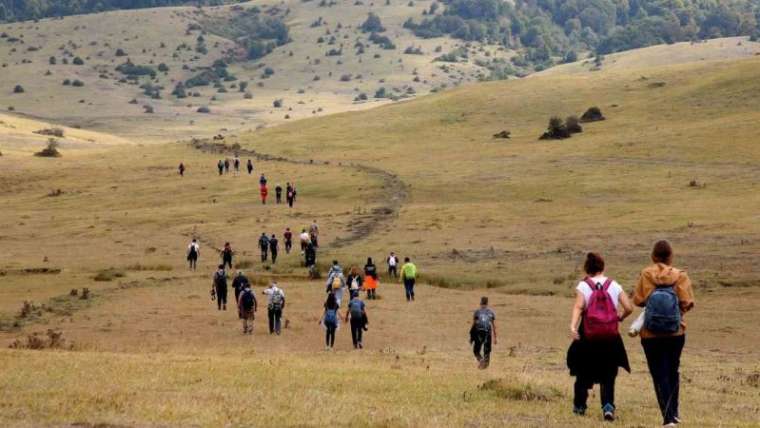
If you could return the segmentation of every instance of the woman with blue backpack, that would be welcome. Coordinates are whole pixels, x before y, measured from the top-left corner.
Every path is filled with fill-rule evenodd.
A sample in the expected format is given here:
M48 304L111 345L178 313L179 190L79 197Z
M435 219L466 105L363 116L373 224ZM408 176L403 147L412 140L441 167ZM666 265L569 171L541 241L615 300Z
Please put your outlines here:
M640 332L641 340L654 386L658 402L663 418L663 427L674 427L681 422L679 412L680 378L679 374L680 358L685 342L685 325L683 315L694 307L694 298L692 284L686 272L672 267L673 253L671 245L666 241L660 241L655 244L651 257L653 264L642 270L634 290L633 299L634 304L645 308L643 326Z
M336 332L339 326L340 314L340 307L337 301L334 293L330 292L324 305L324 311L319 323L322 324L326 331L325 341L326 345L326 350L329 351L333 349L335 341Z
M576 286L576 300L573 308L570 329L573 341L567 353L567 363L571 376L575 376L573 412L578 415L586 415L588 392L595 384L600 384L600 394L603 417L606 421L615 421L615 383L619 367L631 372L625 348L619 332L619 323L632 313L633 308L626 294L618 283L604 275L605 265L604 259L598 253L588 253L583 267L588 276Z

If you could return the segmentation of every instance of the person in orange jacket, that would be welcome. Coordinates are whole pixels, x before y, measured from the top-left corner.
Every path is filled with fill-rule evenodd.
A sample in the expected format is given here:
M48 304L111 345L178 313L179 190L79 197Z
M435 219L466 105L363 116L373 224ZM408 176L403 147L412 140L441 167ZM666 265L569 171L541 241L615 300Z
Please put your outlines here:
M260 193L262 204L266 204L266 200L268 195L268 189L265 183L260 187Z

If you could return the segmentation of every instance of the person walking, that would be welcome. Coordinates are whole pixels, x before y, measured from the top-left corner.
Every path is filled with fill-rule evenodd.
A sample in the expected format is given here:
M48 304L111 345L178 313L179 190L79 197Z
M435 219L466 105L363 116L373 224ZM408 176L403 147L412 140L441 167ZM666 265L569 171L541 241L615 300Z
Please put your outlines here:
M228 158L225 158L224 161L224 172L225 174L229 173L230 167L230 162Z
M227 296L227 277L226 273L224 269L224 265L219 265L218 270L214 273L213 278L211 294L212 292L212 299L214 295L217 301L218 310L226 310Z
M254 169L253 163L252 163L251 159L248 159L247 164L247 170L249 175L251 175Z
M309 233L310 239L313 244L317 249L319 246L318 242L319 232L319 228L316 221L315 219L309 229Z
M325 337L326 350L329 351L334 348L335 338L336 332L339 327L340 313L340 306L334 293L328 293L326 301L324 305L324 310L319 322L324 327L326 332Z
M260 176L259 183L261 187L266 186L267 184L267 178L264 176L266 175L262 173Z
M278 241L275 235L276 234L272 234L270 239L269 237L269 243L271 259L272 264L275 264L276 262L277 257L279 248L278 245Z
M261 252L261 259L262 263L267 261L269 246L269 239L265 233L262 233L260 237L258 242Z
M257 311L257 301L254 293L251 289L249 283L246 283L240 293L237 302L236 300L239 313L239 317L242 321L243 327L243 334L253 334L253 324L255 316L255 312Z
M178 169L179 175L183 177L184 176L185 168L184 163L181 162L178 167Z
M389 277L394 278L398 278L398 267L399 261L397 257L394 252L390 252L390 254L387 258L386 261L388 268L388 273Z
M199 244L196 239L192 239L191 243L188 245L187 254L187 260L189 264L189 268L194 271L196 270L197 266L197 261L199 257L200 253L200 248Z
M307 232L305 228L304 228L299 236L300 243L301 245L301 249L302 253L306 251L307 245L311 243L310 236Z
M349 295L351 299L358 297L360 293L364 286L364 280L357 266L352 266L349 274L346 280L349 292Z
M679 410L680 386L680 360L686 337L686 325L683 317L695 306L693 287L690 279L685 271L673 267L673 251L669 241L660 241L655 244L651 256L652 264L642 270L634 290L633 304L645 308L644 324L640 332L641 342L645 355L663 420L663 426L672 427L681 422Z
M368 257L364 269L365 279L364 286L367 292L367 300L376 300L376 290L379 284L379 277L377 272L377 268L374 263L371 257Z
M285 244L284 242L286 254L289 254L292 248L292 239L293 235L289 227L288 226L283 234L284 240L285 238Z
M404 257L404 264L401 268L401 278L404 284L405 292L407 301L411 302L415 300L415 296L414 287L416 282L417 274L417 269L415 265L411 262L409 257Z
M219 160L217 164L217 165L219 176L222 176L224 171L224 162L221 160Z
M345 318L345 322L348 323L350 318L350 325L353 345L355 349L363 349L363 333L366 329L367 323L366 307L364 302L357 296L352 298L349 303Z
M342 299L346 285L346 281L342 269L337 260L333 260L333 264L327 274L326 291L329 295L331 293L335 295L335 299L340 307Z
M287 183L286 190L286 201L289 207L292 208L293 206L295 195L294 190L290 183Z
M631 372L624 344L619 333L619 323L631 314L633 309L627 295L618 283L604 274L605 266L604 260L598 253L588 253L584 265L587 277L578 283L576 290L576 297L572 312L570 327L570 334L573 340L567 355L567 364L571 375L576 377L574 388L573 413L584 416L587 408L588 391L596 384L600 384L600 395L603 418L607 421L615 421L615 383L619 367Z
M240 160L238 156L239 155L235 155L233 162L234 170L236 176L239 175L240 171Z
M229 242L224 243L224 247L221 252L222 264L224 266L228 266L230 270L231 268L232 270L232 263L233 253L234 253Z
M239 302L240 294L246 285L250 287L250 282L248 278L244 275L243 271L238 271L232 282L232 287L234 291L235 297L235 302Z
M275 188L276 202L276 204L281 204L282 190L283 190L281 186L278 183Z
M269 327L269 334L281 335L281 321L282 315L285 305L285 292L277 286L276 282L273 281L268 288L263 291L263 294L267 295L267 303Z
M470 332L470 339L473 346L473 352L478 362L480 369L486 369L490 363L490 357L492 349L492 344L497 344L497 337L495 321L495 315L488 305L489 303L488 297L483 296L480 302L480 308L475 311L473 316L473 320Z
M312 244L308 243L306 248L304 252L305 263L305 267L309 270L309 278L313 280L316 276L316 250Z
M266 184L260 186L260 195L262 204L265 205L268 194L268 189L266 185Z

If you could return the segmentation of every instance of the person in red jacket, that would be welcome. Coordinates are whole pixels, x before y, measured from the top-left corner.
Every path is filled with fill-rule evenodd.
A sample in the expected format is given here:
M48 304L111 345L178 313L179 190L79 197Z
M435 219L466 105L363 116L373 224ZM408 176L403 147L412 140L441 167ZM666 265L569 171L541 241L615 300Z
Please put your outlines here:
M266 185L266 184L260 186L260 193L262 204L266 204L266 200L268 195L268 189Z

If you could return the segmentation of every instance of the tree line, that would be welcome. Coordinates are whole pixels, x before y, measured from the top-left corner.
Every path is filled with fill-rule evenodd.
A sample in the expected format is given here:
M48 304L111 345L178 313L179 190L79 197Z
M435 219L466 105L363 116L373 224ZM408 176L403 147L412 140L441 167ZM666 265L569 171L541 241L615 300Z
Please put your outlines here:
M0 0L0 22L22 21L52 17L60 17L72 15L93 13L123 9L134 9L185 5L219 5L224 4L225 0L64 0Z

